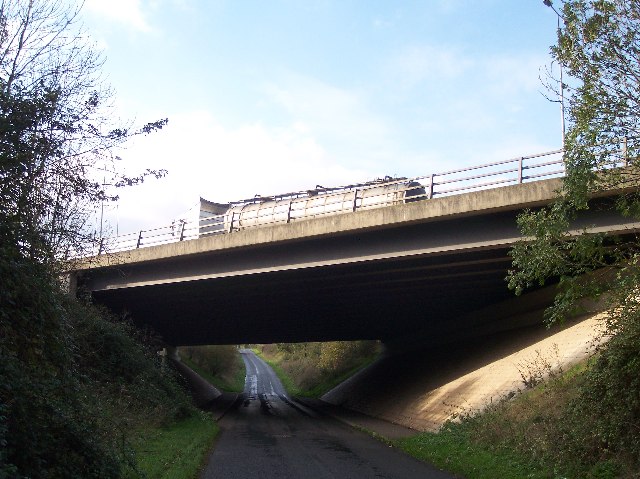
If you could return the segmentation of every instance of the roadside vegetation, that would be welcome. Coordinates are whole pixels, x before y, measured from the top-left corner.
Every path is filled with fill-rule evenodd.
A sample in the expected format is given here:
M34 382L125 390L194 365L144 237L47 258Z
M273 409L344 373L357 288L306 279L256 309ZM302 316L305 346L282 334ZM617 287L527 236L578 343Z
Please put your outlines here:
M127 322L123 322L89 305L78 302L59 289L56 280L44 266L21 257L12 245L3 243L0 249L0 274L4 279L0 296L1 352L0 387L0 477L98 478L135 477L165 477L149 474L147 454L159 435L168 429L182 429L184 433L167 444L166 456L191 447L193 430L197 431L200 450L209 447L217 430L213 420L193 408L170 363L163 364L156 353L157 346Z
M191 415L185 419L163 427L146 426L132 433L131 442L136 458L136 468L127 470L123 476L127 479L136 479L140 478L151 479L195 479L205 465L205 461L211 448L219 429L208 414L201 413Z
M629 374L618 378L612 371L611 364L626 348L621 340L613 343L588 361L556 375L512 398L507 398L490 406L480 414L463 415L444 425L438 433L424 433L408 439L397 441L396 445L412 455L442 468L462 475L468 479L511 478L569 478L582 479L635 478L640 470L640 453L637 426L637 391L632 384L627 390L620 381L638 381Z
M305 397L319 397L374 361L382 351L381 343L374 341L338 341L340 342L306 343L282 343L256 346L254 350L264 358L273 368L290 394Z
M513 399L500 402L478 416L465 417L444 426L438 434L423 434L398 444L415 455L462 474L469 479L497 477L638 478L640 469L640 284L640 242L636 233L614 237L586 228L577 232L572 222L591 207L607 210L613 214L640 220L640 61L640 2L636 0L565 0L557 10L551 1L544 0L559 16L558 44L552 47L552 55L566 73L562 85L551 77L552 95L562 92L567 106L567 129L564 157L566 173L558 199L548 207L525 212L518 221L524 239L512 250L513 267L508 276L509 286L518 294L530 287L559 282L555 303L547 312L548 324L558 323L596 300L608 311L603 324L608 341L587 364L562 376L556 377ZM603 191L617 191L619 195L615 201L593 203Z
M244 390L245 378L245 367L241 357L236 347L229 345L210 345L206 346L199 346L181 347L179 350L181 360L188 366L209 382L221 390L229 392L241 392Z
M126 477L145 478L164 477L148 459L151 450L163 465L177 463L180 450L202 455L217 432L213 420L194 409L173 368L156 355L159 345L152 332L136 329L128 320L111 315L91 305L89 298L75 299L64 286L68 271L73 269L72 256L85 254L101 241L91 225L91 213L103 203L118 196L105 190L106 182L114 188L138 184L147 176L161 177L166 172L149 170L135 177L123 176L114 167L118 147L133 135L146 134L163 127L167 120L155 121L135 130L109 122L109 92L100 79L101 58L75 24L78 12L69 1L11 0L0 3L0 234L0 478L97 479ZM194 467L178 467L187 475L169 477L195 477ZM171 437L170 445L160 437Z

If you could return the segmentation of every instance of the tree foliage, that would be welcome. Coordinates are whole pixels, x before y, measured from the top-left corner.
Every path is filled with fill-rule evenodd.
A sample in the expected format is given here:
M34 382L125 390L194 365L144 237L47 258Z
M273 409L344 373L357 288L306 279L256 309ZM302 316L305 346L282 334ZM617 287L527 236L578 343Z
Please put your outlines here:
M564 318L578 309L580 297L601 298L605 292L611 301L618 302L627 295L630 278L638 277L638 242L635 236L628 235L616 238L583 230L577 232L572 224L580 213L595 206L590 200L601 192L613 190L620 194L615 201L598 203L597 207L613 210L622 215L640 218L640 165L637 160L640 147L640 2L636 0L566 0L561 10L563 26L559 31L557 45L552 47L552 55L564 68L569 78L564 87L568 104L568 126L564 156L566 175L557 201L547 208L527 212L519 217L520 229L528 241L519 243L512 252L514 269L508 274L509 286L518 293L531 286L542 285L551 280L560 280L560 291L554 308L548 312L551 322Z
M526 239L512 249L513 267L508 276L509 286L518 293L529 287L559 281L555 304L547 311L550 324L581 310L585 299L599 300L606 309L605 333L610 339L588 371L578 397L568 410L567 429L558 433L563 438L562 447L585 464L600 464L625 458L624 462L637 471L640 466L640 383L637 376L640 363L640 241L633 229L616 236L594 232L588 228L577 231L574 221L587 210L601 207L611 213L640 220L640 32L640 0L565 0L562 9L562 25L552 55L568 73L569 79L563 87L568 94L568 125L564 156L566 173L558 199L549 207L526 212L519 217L519 226ZM604 191L616 193L615 199L597 199Z
M376 341L366 340L352 341L314 342L306 343L277 343L275 347L280 356L279 364L282 368L292 379L298 389L297 394L315 396L322 394L346 378L344 376L370 362L379 352L379 345ZM267 353L267 349L263 346L263 353Z
M24 254L40 260L65 257L82 251L82 247L94 239L88 223L93 203L115 198L105 191L103 175L109 173L110 184L127 185L141 181L148 175L162 176L166 172L149 170L136 177L126 177L113 170L114 150L132 135L144 134L163 127L167 120L150 123L139 129L114 125L108 117L111 92L103 84L100 74L102 59L89 40L76 25L79 11L62 0L3 0L0 4L0 196L3 232L19 245Z
M178 418L190 413L189 401L175 381L171 370L158 367L155 350L146 350L135 340L136 332L132 327L68 297L53 281L48 266L24 257L14 245L0 244L0 275L3 279L0 300L0 478L116 478L127 467L136 467L127 439L130 430L141 425Z
M125 440L128 429L140 419L177 417L189 410L188 402L168 371L155 366L156 358L134 341L135 330L69 298L62 289L58 275L68 255L82 253L83 247L94 239L88 223L94 204L114 197L106 191L101 181L120 145L130 136L149 133L165 125L166 119L136 129L114 125L109 119L110 93L100 79L101 57L76 25L78 12L65 0L0 0L0 478L119 478L123 464L134 464ZM134 184L149 175L162 176L165 172L150 170L131 178L113 171L109 182L119 186Z

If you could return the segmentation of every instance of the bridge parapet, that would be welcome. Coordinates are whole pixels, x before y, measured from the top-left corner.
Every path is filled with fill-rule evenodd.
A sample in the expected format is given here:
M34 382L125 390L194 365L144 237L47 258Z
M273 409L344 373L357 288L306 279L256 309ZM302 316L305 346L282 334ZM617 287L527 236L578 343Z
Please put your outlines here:
M373 208L353 214L327 215L285 224L272 224L261 227L247 228L231 234L208 235L188 241L178 241L96 256L79 265L78 269L87 270L118 265L141 263L220 252L231 251L332 237L348 234L401 227L407 225L429 223L433 225L432 233L441 230L444 221L505 211L518 211L547 204L555 198L561 185L561 179L553 178L546 180L478 191L446 197L435 198L429 201L407 203L381 208ZM509 226L513 231L508 235L513 242L519 237L514 223Z
M209 202L216 208L201 207L201 214L197 221L179 219L167 225L110 238L99 238L93 251L96 256L106 252L119 252L225 234L250 228L291 223L343 213L365 211L400 204L531 182L563 176L564 172L561 149L491 163L426 175L414 178L387 178L366 183L329 188L325 188L318 185L315 189L272 196L260 196L223 205ZM210 211L203 215L202 211Z
M458 336L459 319L481 308L504 301L512 296L503 280L510 265L509 248L522 239L515 220L521 209L540 207L553 201L563 181L558 178L446 197L306 220L247 229L233 234L209 235L196 240L177 242L98 257L77 272L81 288L91 292L95 301L153 327L171 344L223 344L370 339L415 338ZM574 224L577 233L585 230L615 234L634 234L640 231L640 223L603 207L615 200L606 194L594 200L594 207L581 213ZM493 330L493 325L482 325L483 334ZM511 327L508 320L494 326Z

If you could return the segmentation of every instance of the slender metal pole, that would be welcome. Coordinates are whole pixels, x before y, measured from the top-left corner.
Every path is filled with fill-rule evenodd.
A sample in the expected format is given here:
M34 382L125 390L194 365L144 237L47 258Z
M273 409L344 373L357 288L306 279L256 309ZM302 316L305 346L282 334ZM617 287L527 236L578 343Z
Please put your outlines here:
M181 220L181 226L180 237L179 241L183 241L184 237L185 226L186 224L186 220Z
M290 223L291 219L291 216L293 199L290 199L289 202L287 216L287 223Z
M522 184L523 180L523 163L524 157L520 157L518 163L518 184Z
M100 230L99 237L102 241L103 233L103 227L104 205L104 191L106 184L106 173L103 173L103 185L102 183L103 188L101 202L100 226Z
M562 145L563 150L565 146L565 117L564 94L563 71L562 63L559 63L560 71L560 94L561 116L561 129L562 137L561 135ZM561 30L560 21L561 19L559 14L554 10L557 16L557 31L559 36Z
M561 123L561 133L562 147L564 150L565 144L565 119L564 96L563 69L562 65L563 64L559 63L560 73L560 89L559 93L560 101ZM561 24L560 24L562 17L553 5L552 0L543 0L544 5L551 8L556 15L557 19L557 36L559 37L561 30Z

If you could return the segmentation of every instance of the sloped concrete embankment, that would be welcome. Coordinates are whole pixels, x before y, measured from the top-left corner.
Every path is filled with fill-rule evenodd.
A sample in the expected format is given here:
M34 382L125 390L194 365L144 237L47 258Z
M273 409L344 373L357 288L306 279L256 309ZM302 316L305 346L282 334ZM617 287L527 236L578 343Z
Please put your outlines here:
M183 378L192 396L194 402L197 407L204 407L208 405L213 401L221 397L222 393L202 377L179 360L175 358L170 359L179 373Z
M587 357L593 352L594 346L602 340L600 315L594 314L577 319L559 328L546 329L542 324L542 308L533 313L527 312L531 325L512 330L496 331L478 338L438 345L432 342L429 347L408 352L389 354L323 396L323 401L420 431L435 431L447 420L460 414L481 410L493 401L497 401L525 387L524 381L571 365Z

